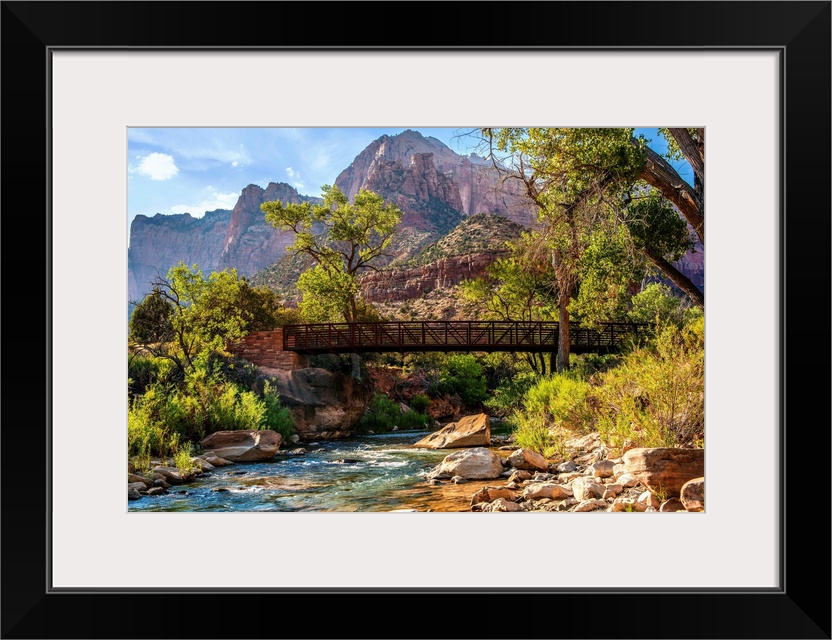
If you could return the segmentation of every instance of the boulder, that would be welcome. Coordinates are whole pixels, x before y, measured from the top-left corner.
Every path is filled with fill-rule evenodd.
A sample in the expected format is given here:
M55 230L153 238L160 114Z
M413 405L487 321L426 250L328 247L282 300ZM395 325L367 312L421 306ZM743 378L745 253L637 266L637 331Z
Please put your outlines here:
M632 475L628 473L624 473L616 478L616 482L621 485L625 488L629 488L634 486L638 484L638 480Z
M644 512L646 509L646 504L642 502L638 502L635 498L615 498L608 510L614 512L624 512L628 511L633 512Z
M485 413L466 416L457 421L452 423L416 442L413 446L419 448L440 449L490 446L490 419Z
M610 460L601 460L590 465L588 474L596 478L606 478L614 476L614 471L615 464Z
M575 462L571 460L560 463L556 467L557 473L567 473L576 472L577 466Z
M545 498L552 499L564 499L573 495L573 490L569 487L564 485L553 483L535 483L527 486L523 492L523 499L528 500Z
M523 511L522 506L512 501L509 501L503 498L498 498L494 501L490 503L490 512L514 512Z
M583 501L595 498L600 498L604 495L605 488L596 482L591 477L586 476L577 478L572 482L571 487L575 498L580 501Z
M582 501L571 510L574 512L583 512L596 511L600 509L606 509L609 505L604 499L588 499Z
M128 485L132 483L143 483L148 489L154 487L153 480L137 474L132 473L128 473Z
M660 507L661 505L660 501L649 491L645 491L637 497L637 502L645 505L645 507L653 507L654 509Z
M204 460L210 464L214 467L219 467L231 465L234 463L230 461L215 455L212 452L208 452L198 457Z
M143 496L137 490L133 489L128 489L128 500L134 500L139 499Z
M704 511L704 477L699 477L688 481L682 487L680 491L680 500L684 507L688 511Z
M687 481L704 476L704 449L666 448L635 448L626 452L623 457L623 461L631 475L654 494L663 494L666 498L679 496L681 488Z
M516 469L531 471L537 471L548 472L548 462L541 454L529 449L521 448L513 452L507 459L510 465Z
M181 472L178 468L165 466L155 466L152 470L154 473L154 480L159 476L169 484L174 485L182 484L185 480Z
M478 492L472 495L471 500L471 505L473 506L484 501L489 503L499 498L503 498L513 502L517 496L516 492L508 488L502 487L482 487Z
M670 498L661 504L659 508L659 512L669 512L686 511L684 505L679 498Z
M131 491L144 492L148 490L148 488L144 482L132 482L128 484L128 492Z
M204 459L199 457L191 457L191 463L199 466L200 470L204 472L214 470L216 467Z
M290 410L299 439L304 441L347 437L353 434L355 425L366 410L372 397L372 388L369 378L361 382L348 375L314 367L287 370L268 369L268 378L283 405Z
M493 479L499 477L504 472L500 457L487 448L470 448L455 452L445 457L442 462L429 473L427 477L432 478L461 476L467 479Z
M264 461L273 459L280 445L282 438L280 434L272 430L228 430L226 431L218 431L210 435L202 441L203 448L212 452L215 456L235 462L251 462ZM210 464L215 464L209 460Z
M508 478L508 482L519 483L529 480L531 478L531 474L527 471L521 470L515 470L510 473Z

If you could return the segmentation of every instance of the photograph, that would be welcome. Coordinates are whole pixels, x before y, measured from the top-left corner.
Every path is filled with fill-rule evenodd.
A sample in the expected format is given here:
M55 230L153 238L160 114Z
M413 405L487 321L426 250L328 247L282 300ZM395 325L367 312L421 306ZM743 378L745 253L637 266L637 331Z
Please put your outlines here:
M565 512L705 512L704 246L705 130L694 126L638 128L129 128L128 133L128 333L127 498L130 511Z
M829 0L724 2L387 3L2 2L4 326L0 638L412 638L831 639L829 525L823 502L824 455L829 449L829 325L831 4Z

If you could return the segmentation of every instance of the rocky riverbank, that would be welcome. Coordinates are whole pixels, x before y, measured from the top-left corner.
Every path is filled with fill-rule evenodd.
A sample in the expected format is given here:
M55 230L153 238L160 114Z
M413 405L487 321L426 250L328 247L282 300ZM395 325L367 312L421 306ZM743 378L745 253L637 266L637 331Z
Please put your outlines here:
M619 457L608 458L608 450L596 432L565 442L566 447L571 453L569 459L557 461L547 460L538 453L508 444L500 446L496 452L486 446L460 449L449 455L426 475L426 483L441 492L443 485L469 485L470 510L478 512L510 512L533 511L583 512L594 511L619 512L691 512L704 511L704 449L630 448ZM454 486L453 493L459 495L459 489ZM496 445L501 440L492 439Z

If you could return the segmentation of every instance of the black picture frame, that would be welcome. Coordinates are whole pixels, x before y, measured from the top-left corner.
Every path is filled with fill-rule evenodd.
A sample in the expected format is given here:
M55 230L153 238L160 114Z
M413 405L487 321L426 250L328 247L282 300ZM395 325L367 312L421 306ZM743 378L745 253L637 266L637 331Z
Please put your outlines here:
M830 638L829 392L830 388L830 2L749 2L520 2L400 3L395 14L387 3L201 2L2 2L2 12L2 298L6 308L2 324L2 526L2 638L182 638L285 637L302 629L302 637L359 637ZM781 589L705 591L579 590L562 593L329 590L287 593L215 590L170 593L92 591L60 594L50 589L47 547L50 520L48 481L79 482L78 499L94 499L96 478L79 468L80 479L50 478L50 389L61 382L50 378L50 328L66 313L83 313L83 298L95 284L79 278L79 309L51 308L51 227L49 122L50 52L61 48L122 49L131 47L203 50L218 48L460 48L483 51L495 48L661 49L778 49L784 86L782 101L781 334L781 561ZM497 564L535 562L517 547L502 561L495 546ZM678 562L695 562L695 552L675 550L670 540L658 553L678 554ZM391 629L379 621L379 611L391 610L401 623ZM451 610L453 621L440 623L431 611ZM151 552L125 540L125 553ZM390 17L401 12L413 19L402 24Z

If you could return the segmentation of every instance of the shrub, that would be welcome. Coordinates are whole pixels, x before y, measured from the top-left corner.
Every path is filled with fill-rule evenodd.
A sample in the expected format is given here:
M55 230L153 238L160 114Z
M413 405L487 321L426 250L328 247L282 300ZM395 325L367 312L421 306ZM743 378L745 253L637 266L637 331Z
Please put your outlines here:
M485 378L480 364L476 357L470 354L462 354L449 356L440 374L440 387L442 392L452 394L456 393L467 405L475 405L487 399L488 395Z
M599 433L611 445L617 447L629 440L639 447L659 447L702 446L704 442L704 318L699 318L680 330L675 324L669 324L660 329L654 341L647 347L636 350L626 356L620 366L602 375L597 395L599 402L597 426Z
M181 445L173 455L174 465L184 474L189 474L195 471L201 471L201 467L198 463L193 461L194 453L192 443L188 442Z
M266 407L265 418L265 428L271 429L281 434L284 440L288 439L295 431L294 421L290 410L280 402L279 397L273 385L267 380L264 385L263 398Z
M512 420L516 426L515 436L516 442L519 446L533 449L550 458L564 455L563 443L567 436L576 433L589 432L593 427L594 417L587 401L591 394L592 388L589 383L574 373L567 372L540 379L524 394L521 408L513 413Z
M502 381L493 392L490 398L485 401L484 405L495 414L502 417L508 416L513 411L519 407L525 395L540 377L531 371L517 373L515 377Z
M416 394L411 398L410 405L414 411L424 414L431 401L429 397L423 394Z
M393 426L397 426L401 429L422 429L428 426L430 419L426 414L413 411L402 412L399 404L382 393L376 393L367 410L361 417L356 425L356 432L365 433L369 431L378 432L388 432L392 430Z
M386 431L391 431L393 426L397 424L398 417L401 415L401 409L397 403L385 395L377 392L374 396L368 408L356 424L356 432L365 433L370 430L375 432Z

